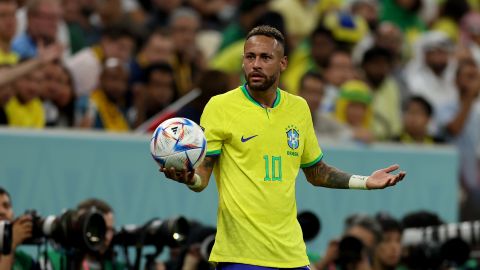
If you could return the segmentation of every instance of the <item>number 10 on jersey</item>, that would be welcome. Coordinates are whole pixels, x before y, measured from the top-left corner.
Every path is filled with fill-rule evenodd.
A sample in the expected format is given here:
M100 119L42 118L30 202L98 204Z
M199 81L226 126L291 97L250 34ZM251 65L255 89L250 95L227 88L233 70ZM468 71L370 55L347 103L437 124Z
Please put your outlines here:
M281 156L271 156L271 160L268 155L264 155L263 157L265 162L265 174L264 181L282 181L282 167Z

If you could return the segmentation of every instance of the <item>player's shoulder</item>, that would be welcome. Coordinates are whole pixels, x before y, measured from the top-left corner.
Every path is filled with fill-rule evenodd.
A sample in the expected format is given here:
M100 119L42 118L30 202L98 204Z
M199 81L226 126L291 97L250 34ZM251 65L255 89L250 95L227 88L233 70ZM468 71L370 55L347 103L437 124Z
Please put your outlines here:
M288 92L284 90L281 90L280 92L282 96L286 103L288 103L288 106L298 106L303 107L307 106L308 107L306 100L302 97Z
M238 100L238 96L242 94L240 87L237 87L237 88L229 90L227 92L213 96L214 97L211 97L208 103L211 105L215 104L220 105L224 103L225 102L232 102L236 100Z

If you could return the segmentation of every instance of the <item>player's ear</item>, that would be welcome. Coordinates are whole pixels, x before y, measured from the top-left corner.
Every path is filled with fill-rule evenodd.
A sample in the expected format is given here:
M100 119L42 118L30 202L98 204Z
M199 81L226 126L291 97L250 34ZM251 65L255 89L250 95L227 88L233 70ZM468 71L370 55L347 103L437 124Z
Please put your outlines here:
M285 71L286 67L287 69L288 61L287 56L283 56L280 62L280 67L282 72Z

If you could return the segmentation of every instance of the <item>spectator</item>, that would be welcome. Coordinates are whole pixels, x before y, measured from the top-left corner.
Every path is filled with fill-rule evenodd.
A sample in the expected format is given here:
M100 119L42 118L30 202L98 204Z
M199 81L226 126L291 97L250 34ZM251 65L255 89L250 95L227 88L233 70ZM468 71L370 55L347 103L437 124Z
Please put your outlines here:
M115 58L110 58L105 61L100 77L99 88L93 91L88 102L87 108L79 108L84 114L80 124L81 127L88 128L102 129L107 131L124 132L129 130L129 124L126 116L127 112L127 109L125 105L125 95L127 90L128 80L128 72L120 60Z
M19 78L12 83L15 94L8 102L5 107L5 111L7 115L9 126L35 128L41 128L45 127L45 116L42 102L40 98L43 85L44 74L42 69L37 69L24 76Z
M141 81L145 75L144 72L148 67L148 66L160 63L172 63L174 56L174 46L173 41L169 33L165 31L158 30L150 34L145 43L142 47L140 51L135 58L131 60L130 65L130 85L137 83Z
M324 79L320 73L311 71L308 72L302 77L299 88L299 96L303 97L306 101L312 114L313 125L319 141L348 141L352 139L353 134L347 126L340 123L333 118L330 113L325 112L321 110L322 101L324 97L325 85Z
M154 116L168 105L177 97L176 87L174 79L174 72L172 67L167 63L158 63L150 66L145 70L143 85L136 89L135 90L135 104L136 118L134 122L134 126L137 127L145 121Z
M375 219L366 215L358 215L360 214L348 217L345 222L345 231L341 240L331 240L325 254L319 262L314 265L317 270L337 269L358 270L370 270L372 267L370 260L378 244L381 240L382 234L381 227Z
M372 270L383 270L396 269L400 264L402 252L402 227L399 221L388 215L380 214L376 216L376 221L380 224L382 231L382 238L376 247L374 253L372 262L373 266Z
M442 141L440 138L429 135L428 129L429 123L432 118L434 109L428 101L424 98L420 96L412 96L405 104L404 108L403 117L403 133L398 137L393 140L398 141L404 143L409 143L430 144L437 143Z
M26 4L27 14L27 28L15 38L12 43L12 49L23 59L35 57L37 54L37 48L40 43L47 45L59 42L57 35L61 21L62 11L60 3L58 0L31 0ZM69 46L65 46L64 49L69 50Z
M339 88L345 83L350 80L354 79L356 75L350 54L346 51L342 50L336 50L330 54L325 63L323 67L324 75L326 82L325 97L322 104L322 110L329 112L333 112L335 109L335 104L340 91Z
M172 39L174 44L175 52L172 64L174 70L177 87L178 95L181 96L192 90L193 84L198 75L204 68L206 66L205 59L196 45L196 37L200 27L200 18L195 10L187 8L182 8L174 11L168 26L171 28Z
M74 111L75 97L73 89L73 86L70 74L63 65L58 62L53 62L45 66L44 70L45 78L45 82L43 91L43 103L45 111L46 123L47 126L55 126L70 127L74 125Z
M344 124L355 134L354 139L368 144L374 140L374 135L371 129L372 115L372 108L371 104L372 100L372 95L371 91L367 85L361 81L355 80L350 80L342 85L335 107L335 117L339 122Z
M365 80L368 84L373 93L372 108L373 112L372 127L376 139L381 140L389 140L399 135L401 128L401 103L399 86L392 77L393 61L393 55L386 49L374 47L368 50L363 57L362 66L364 73Z
M452 115L452 119L446 124L446 130L449 141L453 142L457 147L460 159L460 167L461 183L465 190L467 197L466 203L468 204L467 210L462 212L462 219L472 220L480 217L480 212L477 210L480 205L480 186L479 165L480 157L476 152L477 148L480 144L480 132L478 128L480 124L480 102L478 99L480 88L480 71L473 60L463 60L459 65L456 76L456 89L459 95L459 100L453 104L455 111Z
M126 25L116 25L111 27L104 29L100 42L96 45L82 50L66 61L66 65L72 75L74 85L75 93L78 97L87 96L98 86L103 63L105 59L116 58L123 63L127 63L130 58L134 48L134 35Z
M319 25L313 32L308 40L297 47L292 53L289 59L289 65L283 75L285 88L295 94L298 92L298 86L301 78L307 71L315 71L319 72L323 71L323 68L329 60L334 51L337 46L336 42L331 31Z
M16 26L16 22L15 13L17 9L17 5L15 0L1 0L0 3L0 65L12 65L17 63L19 58L18 54L11 50L11 42L15 34Z
M369 35L365 36L355 47L352 53L352 55L354 62L360 64L364 56L365 52L373 47L377 47L385 49L389 51L392 55L394 59L394 69L400 69L404 55L404 51L403 36L400 30L397 26L392 23L387 21L380 23L376 30Z
M27 215L24 215L14 219L14 214L12 204L11 196L4 188L0 187L0 221L8 221L13 223L13 231L11 252L6 255L0 254L0 269L18 269L27 270L34 269L35 264L32 258L26 253L16 248L22 243L22 242L32 236L32 224L31 217Z
M438 136L439 128L451 117L452 109L450 105L452 100L458 100L458 94L455 90L454 85L454 80L456 63L453 57L452 43L444 33L440 32L427 32L417 43L415 58L410 61L405 70L405 78L412 95L419 95L424 97L433 107L434 113L429 132Z

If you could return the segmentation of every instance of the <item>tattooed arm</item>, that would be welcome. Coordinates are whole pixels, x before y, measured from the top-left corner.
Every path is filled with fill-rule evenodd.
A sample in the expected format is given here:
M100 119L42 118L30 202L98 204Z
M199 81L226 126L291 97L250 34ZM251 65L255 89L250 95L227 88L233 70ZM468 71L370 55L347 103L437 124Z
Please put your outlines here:
M307 179L313 186L321 186L330 188L345 189L351 188L349 185L352 174L346 173L326 164L322 161L310 167L302 169ZM391 165L389 167L377 170L367 177L366 177L364 189L382 189L394 185L405 177L406 173L402 171L397 174L392 174L390 173L400 168L398 165Z
M307 179L312 185L317 186L321 186L331 188L346 189L350 188L348 184L351 174L346 173L339 170L326 164L322 160L316 164L312 166L303 169L305 175Z
M196 170L190 171L184 170L178 171L173 168L161 168L160 171L165 173L166 177L175 181L186 184L192 191L199 192L206 188L209 182L214 166L218 159L218 156L207 156ZM196 177L200 177L201 184L196 187L189 187L195 184Z

